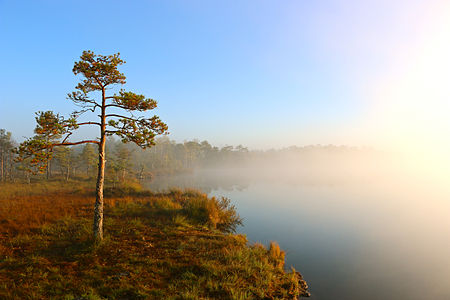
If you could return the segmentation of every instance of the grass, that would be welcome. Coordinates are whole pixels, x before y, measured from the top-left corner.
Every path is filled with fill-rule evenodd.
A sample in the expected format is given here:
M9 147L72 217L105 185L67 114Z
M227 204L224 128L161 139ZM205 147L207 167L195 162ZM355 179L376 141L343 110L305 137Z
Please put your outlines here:
M195 190L173 190L167 193L154 194L150 192L133 189L125 191L110 191L105 206L105 239L98 244L91 237L93 194L88 190L51 184L45 188L31 189L28 195L3 191L4 185L0 186L0 216L2 224L0 232L0 299L294 299L298 296L306 293L307 285L296 270L284 271L284 253L274 241L268 249L258 244L249 246L245 236L230 233L241 220L227 199L211 198Z

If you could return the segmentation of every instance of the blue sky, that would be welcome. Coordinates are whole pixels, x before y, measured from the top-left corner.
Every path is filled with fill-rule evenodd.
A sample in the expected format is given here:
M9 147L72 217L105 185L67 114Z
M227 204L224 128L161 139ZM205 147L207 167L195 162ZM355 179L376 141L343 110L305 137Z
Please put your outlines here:
M120 53L127 62L121 69L128 78L125 88L158 100L159 107L155 112L170 126L170 138L180 141L196 138L218 145L241 144L256 148L264 148L323 143L362 145L371 143L363 124L373 109L373 91L377 89L379 79L391 74L400 51L417 42L415 37L421 33L420 20L425 19L424 6L434 1L399 1L394 4L387 1L177 1L0 1L0 35L2 42L0 49L0 127L12 131L17 140L33 134L35 110L53 110L67 115L76 108L66 97L78 80L70 71L83 50L91 50L100 54Z

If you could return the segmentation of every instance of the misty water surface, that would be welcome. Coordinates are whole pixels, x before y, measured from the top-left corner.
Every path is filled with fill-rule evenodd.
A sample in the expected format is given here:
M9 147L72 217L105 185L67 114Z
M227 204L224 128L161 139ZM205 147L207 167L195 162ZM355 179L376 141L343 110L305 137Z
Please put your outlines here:
M324 173L320 171L301 174L286 173L284 177L278 172L265 173L258 169L255 173L240 170L203 171L168 177L158 177L148 185L153 189L166 189L174 186L199 188L213 196L225 196L231 199L244 219L244 226L237 231L246 234L250 242L260 242L267 245L270 240L276 240L287 253L286 266L293 266L302 273L309 284L314 299L450 299L450 257L448 253L450 244L450 211L448 194L423 176L414 178L401 172L387 171L362 175L346 172Z

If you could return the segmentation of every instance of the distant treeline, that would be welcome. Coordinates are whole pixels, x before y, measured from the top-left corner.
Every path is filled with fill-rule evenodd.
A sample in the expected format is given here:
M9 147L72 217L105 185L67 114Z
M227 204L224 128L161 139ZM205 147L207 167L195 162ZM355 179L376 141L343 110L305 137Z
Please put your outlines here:
M216 147L205 141L192 140L181 143L171 140L167 136L157 139L155 146L144 150L132 144L125 144L120 141L111 138L107 140L106 153L106 169L108 180L114 183L133 178L134 179L145 180L161 174L177 174L201 168L242 168L259 166L269 164L273 166L289 163L300 163L306 165L309 161L323 162L331 157L356 156L365 156L373 151L369 149L364 149L352 147L328 145L327 146L319 145L300 147L294 146L277 150L249 150L241 145L235 146ZM63 178L67 180L74 178L94 178L97 172L98 154L96 146L90 144L62 147L55 147L48 163L48 167L43 174L33 169L27 160L19 162L15 160L16 155L14 150L17 145L13 138L12 134L4 129L0 129L0 176L2 182L9 181L38 179Z

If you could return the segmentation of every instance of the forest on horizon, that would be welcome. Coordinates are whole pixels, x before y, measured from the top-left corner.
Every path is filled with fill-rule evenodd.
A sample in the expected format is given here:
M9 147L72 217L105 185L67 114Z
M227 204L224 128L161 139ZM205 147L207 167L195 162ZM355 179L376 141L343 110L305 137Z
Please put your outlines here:
M366 157L372 157L380 152L370 148L329 145L292 146L287 148L263 150L250 150L242 145L217 147L206 141L193 140L178 142L166 136L156 139L156 145L145 150L131 143L122 143L119 139L108 138L106 150L107 156L106 171L109 175L109 181L117 182L132 178L140 180L148 180L159 175L179 174L197 169L250 168L257 166L271 166L279 164L293 163L301 165L312 161L316 163L320 162L341 160L345 158ZM97 171L98 151L95 146L91 144L54 148L47 169L40 172L26 161L18 162L14 150L18 144L11 133L4 129L0 129L0 173L1 181L31 180L32 179L58 177L68 180L75 177L88 178L95 177Z

